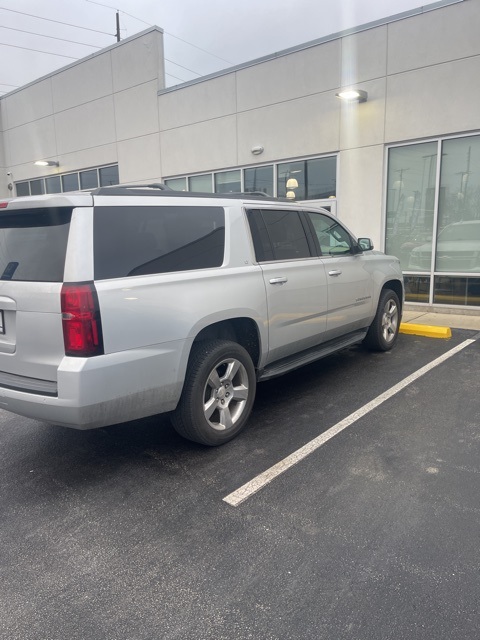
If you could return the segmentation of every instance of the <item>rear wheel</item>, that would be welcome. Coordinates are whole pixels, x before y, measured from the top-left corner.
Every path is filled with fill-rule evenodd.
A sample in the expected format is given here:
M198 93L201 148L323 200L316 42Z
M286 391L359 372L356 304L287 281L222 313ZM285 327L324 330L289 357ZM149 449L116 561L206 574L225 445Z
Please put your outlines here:
M218 446L234 438L245 426L253 405L256 388L256 378L254 366L251 358L247 351L237 343L225 340L216 340L207 342L200 342L193 346L185 379L183 392L178 406L172 416L173 425L176 431L185 438L210 446Z
M376 315L371 325L364 341L367 346L373 350L380 351L388 351L393 347L397 339L400 326L400 304L397 294L392 290L386 289L381 293Z

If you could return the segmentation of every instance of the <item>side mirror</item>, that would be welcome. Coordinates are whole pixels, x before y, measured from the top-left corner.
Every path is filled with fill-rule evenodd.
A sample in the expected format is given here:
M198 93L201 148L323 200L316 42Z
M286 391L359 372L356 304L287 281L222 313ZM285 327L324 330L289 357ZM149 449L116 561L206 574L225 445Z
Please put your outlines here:
M374 249L374 247L373 243L370 238L358 238L358 245L362 251L369 251Z

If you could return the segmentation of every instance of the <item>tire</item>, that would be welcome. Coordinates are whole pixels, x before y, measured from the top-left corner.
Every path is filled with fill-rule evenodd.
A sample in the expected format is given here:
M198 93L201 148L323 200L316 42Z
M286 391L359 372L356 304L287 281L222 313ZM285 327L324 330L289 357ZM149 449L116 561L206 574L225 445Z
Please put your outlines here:
M398 296L393 290L385 289L381 294L376 314L364 341L367 347L376 351L387 351L393 348L397 340L400 324L400 305Z
M172 416L172 422L177 433L190 440L209 446L222 445L237 436L243 429L251 412L256 392L256 373L251 357L245 349L237 343L226 340L214 340L194 344L190 357L181 398L177 407Z

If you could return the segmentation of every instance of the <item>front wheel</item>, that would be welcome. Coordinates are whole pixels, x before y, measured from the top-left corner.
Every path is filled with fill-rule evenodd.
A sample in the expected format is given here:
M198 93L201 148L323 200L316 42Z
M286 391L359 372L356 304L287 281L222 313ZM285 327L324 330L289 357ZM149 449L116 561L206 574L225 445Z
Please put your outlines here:
M397 339L400 326L400 305L398 296L393 290L387 289L381 293L376 314L365 339L365 344L373 350L380 351L388 351L393 347Z
M188 439L210 446L217 446L227 442L236 436L245 426L253 405L256 388L256 378L254 366L251 358L247 351L237 343L225 340L215 340L208 342L199 342L193 346L180 402L172 417L173 426L180 435Z

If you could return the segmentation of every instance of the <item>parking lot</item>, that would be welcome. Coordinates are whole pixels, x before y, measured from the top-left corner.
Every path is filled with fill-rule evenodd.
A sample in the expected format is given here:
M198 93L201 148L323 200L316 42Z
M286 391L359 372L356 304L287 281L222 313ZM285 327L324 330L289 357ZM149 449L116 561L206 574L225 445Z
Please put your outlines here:
M62 429L0 412L0 454L1 564L0 637L11 640L82 639L134 640L153 639L369 640L406 639L465 640L479 637L480 448L479 343L476 332L456 329L449 341L402 335L395 350L381 355L356 347L259 386L250 425L246 432L225 447L210 449L180 439L165 418L151 418L126 425L86 432ZM444 354L445 359L419 377L407 378ZM290 464L287 458L310 443L311 447ZM267 471L267 482L257 486L250 482ZM333 427L335 435L323 443L319 437ZM245 486L239 502L225 500Z

